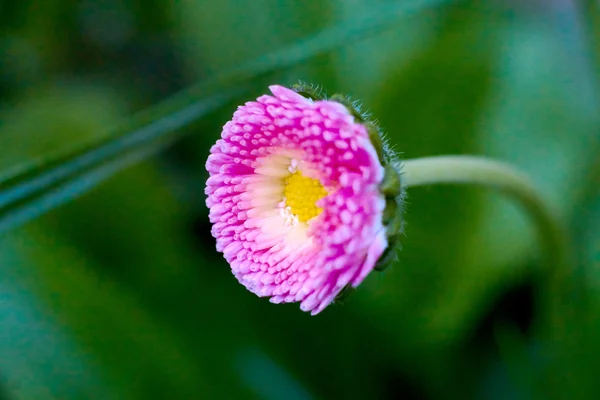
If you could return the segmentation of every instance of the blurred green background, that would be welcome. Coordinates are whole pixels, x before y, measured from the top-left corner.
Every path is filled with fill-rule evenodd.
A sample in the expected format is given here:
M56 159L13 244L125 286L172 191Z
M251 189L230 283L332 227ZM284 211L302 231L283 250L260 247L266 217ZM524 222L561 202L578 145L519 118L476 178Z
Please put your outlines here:
M187 127L185 137L165 151L119 173L76 200L0 236L0 399L470 399L597 398L600 368L600 173L598 49L589 17L568 0L459 1L389 0L162 0L0 1L0 10L0 174L26 162L69 150L79 143L97 139L130 116L195 83L202 82L263 55L304 43L304 39L330 29L349 29L404 3L407 12L383 30L349 35L343 46L290 67L249 80L248 91ZM321 85L330 93L348 93L372 111L403 158L452 153L485 155L511 162L529 174L567 228L574 255L576 290L565 343L548 343L543 338L548 326L537 324L538 295L544 272L534 231L519 208L497 193L469 187L432 187L409 190L406 208L406 231L398 263L383 273L373 273L352 297L312 318L296 305L274 305L247 292L232 276L228 266L215 250L204 203L205 161L210 147L237 106L267 91L267 84L293 84L299 79Z

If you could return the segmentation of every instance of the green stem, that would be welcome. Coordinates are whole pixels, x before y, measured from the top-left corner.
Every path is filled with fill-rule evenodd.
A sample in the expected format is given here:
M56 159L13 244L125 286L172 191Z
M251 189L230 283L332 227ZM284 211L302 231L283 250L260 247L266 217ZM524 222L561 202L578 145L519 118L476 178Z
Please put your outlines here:
M570 292L565 290L565 284L571 280L566 238L563 227L543 197L535 188L527 176L510 165L500 162L481 157L467 156L435 156L404 161L402 169L402 181L406 188L435 184L472 184L494 188L506 194L516 200L529 215L536 228L544 253L544 263L549 269L545 291L550 321L553 327L563 331L564 326L563 317L564 311L561 307L569 302L564 298Z

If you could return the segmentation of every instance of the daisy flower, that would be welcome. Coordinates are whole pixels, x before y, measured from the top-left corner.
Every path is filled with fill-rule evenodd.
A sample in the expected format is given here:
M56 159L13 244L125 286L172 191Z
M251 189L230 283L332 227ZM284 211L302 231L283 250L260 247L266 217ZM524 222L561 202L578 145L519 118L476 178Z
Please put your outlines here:
M390 244L383 213L390 202L380 187L387 172L367 128L347 106L332 100L313 100L283 86L270 86L273 95L265 95L238 108L231 121L225 124L220 138L211 149L206 165L209 175L206 188L207 204L218 251L222 252L236 278L250 291L275 303L300 302L301 309L316 314L332 303L344 288L358 286L373 269Z

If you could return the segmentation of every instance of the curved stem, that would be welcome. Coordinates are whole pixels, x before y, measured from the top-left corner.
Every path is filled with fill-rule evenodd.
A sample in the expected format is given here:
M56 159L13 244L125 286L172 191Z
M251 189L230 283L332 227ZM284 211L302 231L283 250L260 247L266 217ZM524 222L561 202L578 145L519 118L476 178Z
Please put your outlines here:
M541 195L535 188L527 176L508 164L481 157L469 156L435 156L404 161L402 169L402 181L406 188L434 184L474 184L494 188L508 195L518 201L531 218L536 228L544 253L544 261L549 269L547 291L552 321L556 328L561 327L562 313L556 309L562 304L566 304L561 285L569 281L571 272L567 252L567 243L563 228L554 213Z

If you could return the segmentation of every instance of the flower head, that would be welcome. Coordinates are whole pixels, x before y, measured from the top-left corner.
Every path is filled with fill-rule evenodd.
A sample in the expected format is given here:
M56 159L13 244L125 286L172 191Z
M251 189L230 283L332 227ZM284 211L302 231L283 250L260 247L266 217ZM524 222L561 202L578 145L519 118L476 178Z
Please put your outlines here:
M206 189L212 232L217 242L217 250L223 253L237 279L249 290L260 296L270 297L271 303L301 302L301 309L317 314L330 304L346 286L358 286L372 270L389 245L383 220L386 198L379 188L386 172L364 124L359 123L347 107L337 102L325 100L313 101L289 89L279 86L270 86L273 96L265 95L238 108L232 119L224 126L221 137L212 148L206 166L210 175Z

